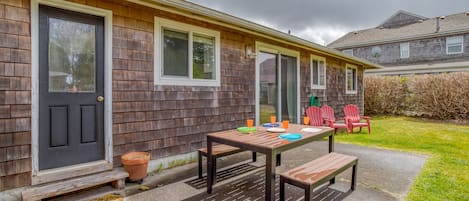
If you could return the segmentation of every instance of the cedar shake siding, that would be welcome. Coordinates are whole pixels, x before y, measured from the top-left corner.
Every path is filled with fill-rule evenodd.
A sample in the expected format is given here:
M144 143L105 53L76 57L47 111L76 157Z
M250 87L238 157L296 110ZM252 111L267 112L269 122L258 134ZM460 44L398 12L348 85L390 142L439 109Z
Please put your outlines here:
M384 66L391 66L389 67L398 66L426 64L432 64L456 62L461 62L466 61L469 56L469 34L465 34L449 35L448 36L436 37L414 40L404 41L409 43L409 58L400 58L400 46L401 42L389 43L384 42L378 45L358 47L354 48L354 55L360 58L363 58L380 64ZM447 54L446 45L446 38L453 36L463 36L463 52L455 54ZM382 49L382 55L375 57L371 54L371 48L378 47Z
M382 65L383 69L367 70L364 74L371 75L402 75L425 74L444 73L465 71L469 71L469 15L465 12L457 13L441 17L440 16L428 18L404 11L399 11L383 23L375 27L367 29L354 31L349 33L329 44L328 47L336 49L340 51L348 50L352 50L354 56L363 59ZM452 51L448 52L448 47L452 47Z
M74 2L113 11L112 42L112 99L113 160L114 166L121 166L120 156L130 151L146 151L151 153L152 159L156 159L191 152L205 145L206 134L210 132L235 128L244 125L247 118L255 118L255 59L246 57L245 46L255 47L256 41L278 46L300 52L300 111L302 117L309 102L309 95L320 96L321 103L331 105L336 111L337 115L341 115L343 106L347 104L357 104L363 112L363 65L359 63L347 62L325 54L315 52L222 26L123 1L101 0L75 0ZM0 2L0 191L18 187L31 185L31 74L30 1L9 0ZM201 27L220 32L220 87L154 85L154 16ZM310 58L311 54L327 58L327 89L311 89ZM346 63L357 65L357 94L345 94L345 67Z
M0 1L0 191L31 184L31 122L31 63L30 50L31 46L30 35L30 5L28 1L14 0L9 0L5 1Z
M364 71L362 66L357 65L357 94L346 94L346 88L345 81L346 77L345 68L346 64L353 64L351 63L336 59L332 57L322 56L326 58L326 89L311 89L311 69L309 68L310 62L309 54L302 53L301 58L301 87L301 114L304 114L304 110L309 104L309 95L318 96L321 105L329 105L334 109L335 115L343 117L343 109L346 104L355 104L360 108L360 112L363 114L364 109L363 107L364 103L363 96L363 73Z

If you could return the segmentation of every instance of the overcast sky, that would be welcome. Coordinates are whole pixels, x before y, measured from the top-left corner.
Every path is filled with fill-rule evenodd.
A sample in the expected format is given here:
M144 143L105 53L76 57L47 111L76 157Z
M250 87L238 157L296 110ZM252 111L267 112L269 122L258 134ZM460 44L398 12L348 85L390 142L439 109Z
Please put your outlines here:
M311 41L324 45L331 42L350 31L375 27L399 10L404 10L427 17L433 17L469 11L469 0L189 0L195 3L217 10L261 24L285 32L291 30L292 34Z

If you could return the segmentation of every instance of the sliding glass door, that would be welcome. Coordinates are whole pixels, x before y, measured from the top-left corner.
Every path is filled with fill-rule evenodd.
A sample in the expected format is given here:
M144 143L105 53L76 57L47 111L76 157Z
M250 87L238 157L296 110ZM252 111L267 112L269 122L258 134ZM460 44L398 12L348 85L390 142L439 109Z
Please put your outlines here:
M287 120L297 123L297 110L298 106L297 101L297 65L296 67L297 62L295 57L281 55L281 114L281 120Z
M258 104L259 110L259 124L270 122L270 116L274 114L277 118L277 121L288 120L292 123L298 123L298 80L297 58L279 53L263 51L259 51L257 58L258 59L259 85L258 90L259 96Z

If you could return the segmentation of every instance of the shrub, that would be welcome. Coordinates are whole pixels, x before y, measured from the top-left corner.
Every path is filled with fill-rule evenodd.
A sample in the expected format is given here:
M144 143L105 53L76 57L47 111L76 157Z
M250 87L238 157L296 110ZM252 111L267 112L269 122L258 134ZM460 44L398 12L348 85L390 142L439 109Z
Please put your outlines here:
M407 95L407 90L406 79L394 76L366 76L365 79L365 114L401 114L406 108L405 102Z
M365 76L365 114L393 114L420 115L431 118L447 120L451 119L464 120L469 119L469 73L465 72L438 74L428 75L417 75L403 78L395 76Z
M427 75L414 76L409 83L409 88L415 95L411 104L414 104L415 111L422 113L429 117L437 119L469 119L469 73L449 73L451 74Z

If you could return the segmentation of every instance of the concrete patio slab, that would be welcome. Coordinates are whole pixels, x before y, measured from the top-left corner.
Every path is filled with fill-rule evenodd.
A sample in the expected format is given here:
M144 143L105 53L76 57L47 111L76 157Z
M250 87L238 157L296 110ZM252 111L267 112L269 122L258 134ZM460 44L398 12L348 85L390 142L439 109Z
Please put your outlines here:
M362 200L403 200L410 188L413 180L417 175L426 161L426 156L404 152L395 151L352 145L335 143L335 152L358 156L359 160L357 180L357 189L341 200L361 201ZM256 172L263 172L264 168L260 168L248 173L217 183L212 194L205 193L206 188L196 189L183 182L196 178L194 177L173 183L157 188L130 196L124 199L130 201L161 200L165 201L188 200L239 200L240 198L231 196L227 190L233 182L243 180L256 179ZM328 146L326 142L314 142L284 153L282 153L282 166L278 167L276 171L281 172L312 160L322 155L327 153ZM339 181L332 188L344 192L348 190L350 183L351 171L346 171L337 177ZM263 192L243 192L242 193L253 197L245 196L241 200L254 200L262 198ZM224 161L235 160L242 158L249 160L250 155L246 153L233 156L221 161L219 167L223 167ZM301 195L301 190L295 189L295 187L288 187L287 193L296 194L297 197ZM193 167L191 170L195 176L196 167L191 164ZM259 157L259 163L262 163L263 158ZM173 177L178 177L175 171Z

